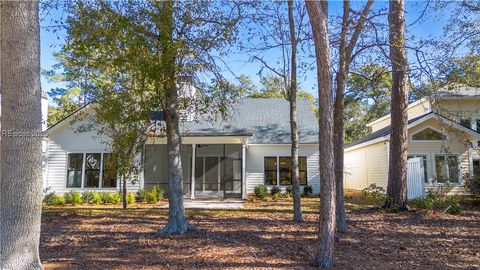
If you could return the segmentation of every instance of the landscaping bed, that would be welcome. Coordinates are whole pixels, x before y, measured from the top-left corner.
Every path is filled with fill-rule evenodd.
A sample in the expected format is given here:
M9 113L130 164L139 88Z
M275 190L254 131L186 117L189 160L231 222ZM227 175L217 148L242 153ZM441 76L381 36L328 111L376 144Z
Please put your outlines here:
M309 269L316 242L318 226L318 198L302 198L305 223L297 224L292 222L291 198L280 198L276 200L247 202L244 209L232 210L187 210L190 221L198 230L184 235L165 236L158 233L167 222L167 210L158 209L159 204L133 204L129 210L121 210L119 205L87 205L56 207L45 207L43 215L40 255L46 269L253 269ZM480 269L480 212L475 203L459 215L443 214L428 210L418 210L396 213L374 210L363 198L347 197L349 232L340 236L335 248L335 269Z

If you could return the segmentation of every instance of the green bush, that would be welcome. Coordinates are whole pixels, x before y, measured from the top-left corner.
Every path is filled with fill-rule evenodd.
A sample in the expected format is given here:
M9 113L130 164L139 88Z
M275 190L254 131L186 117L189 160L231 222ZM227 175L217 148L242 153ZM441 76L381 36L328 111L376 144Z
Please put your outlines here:
M286 197L291 197L293 193L293 187L291 186L287 186L286 189L285 193Z
M85 203L92 203L93 197L93 193L95 192L89 191L84 191L82 194L82 201Z
M71 191L64 194L65 203L75 205L82 204L82 197L80 193L81 192L75 191Z
M153 189L148 192L145 193L145 201L150 204L154 204L158 202L158 196L156 190Z
M121 195L117 192L112 193L110 192L102 192L104 193L100 193L101 199L102 202L104 203L115 204L119 204L121 201Z
M382 187L376 185L376 184L372 184L368 187L362 190L362 192L365 198L366 199L371 202L376 206L380 206L381 205L386 201L387 197L385 193L385 189Z
M156 186L155 186L150 190L155 193L156 193L157 199L158 200L160 200L164 198L165 191L162 187Z
M256 187L255 185L254 192L255 196L260 199L264 199L263 198L268 196L268 190L266 186L264 185L257 185Z
M128 204L131 204L135 202L136 198L135 199L135 194L131 192L128 192L127 196L127 200Z
M279 198L280 193L275 193L271 195L273 196L272 197L274 201L277 201Z
M136 193L135 196L136 202L142 203L145 202L146 195L147 191L143 189L139 189Z
M480 178L478 175L474 176L466 175L463 179L463 185L466 191L471 194L474 195L480 196Z
M102 196L101 194L97 192L93 192L92 195L91 203L95 204L99 204L102 203Z
M429 210L434 209L440 211L442 211L448 208L448 213L453 214L459 214L463 211L458 198L454 196L438 196L433 193L429 193L425 198L416 198L409 201L409 204L414 207Z
M306 196L311 196L313 192L313 190L312 186L308 185L306 185L303 190L303 195Z
M62 195L58 195L53 192L51 193L46 195L43 200L44 204L49 205L55 205L60 206L65 204L65 200L63 196Z
M271 188L271 192L270 190L271 195L280 194L281 192L281 191L280 187L276 186L274 186Z
M268 202L269 200L269 199L268 195L266 195L261 199L265 202Z

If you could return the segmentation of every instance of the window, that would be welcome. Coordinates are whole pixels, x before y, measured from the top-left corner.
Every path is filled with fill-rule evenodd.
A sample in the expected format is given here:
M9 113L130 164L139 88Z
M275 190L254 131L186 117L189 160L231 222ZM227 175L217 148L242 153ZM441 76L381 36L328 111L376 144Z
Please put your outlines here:
M83 187L90 188L115 188L117 185L117 176L114 159L111 154L93 153L68 153L67 180L67 188L79 188Z
M68 154L68 158L67 179L67 187L81 187L82 180L83 162L83 154Z
M437 178L437 182L442 183L459 183L458 175L459 177L459 168L458 170L459 165L457 156L453 155L435 155L435 165Z
M477 160L473 160L473 178L476 179L480 179L480 159L475 159Z
M278 169L279 175L278 179L279 185L292 185L292 168L291 157L290 156L286 157L278 157ZM277 185L277 157L265 157L265 185ZM299 157L299 179L300 185L307 185L307 157Z
M421 158L423 162L424 178L424 182L427 183L428 183L428 177L427 156L425 155L411 154L413 155L408 155L408 159L413 158Z
M431 128L426 128L412 135L412 140L426 141L435 140L435 141L444 140L446 139L446 136L435 130Z
M276 185L277 183L277 157L266 157L265 156L264 161L265 185Z
M115 188L117 185L117 172L115 166L115 158L112 154L108 153L104 153L106 154L103 154L103 167L102 169L103 173L102 180L102 187L107 188Z
M87 153L86 155L85 172L85 183L84 187L95 188L101 187L100 186L100 172L101 158L101 154L99 153Z
M471 128L471 122L469 118L461 118L460 121L460 125L461 125L467 128Z

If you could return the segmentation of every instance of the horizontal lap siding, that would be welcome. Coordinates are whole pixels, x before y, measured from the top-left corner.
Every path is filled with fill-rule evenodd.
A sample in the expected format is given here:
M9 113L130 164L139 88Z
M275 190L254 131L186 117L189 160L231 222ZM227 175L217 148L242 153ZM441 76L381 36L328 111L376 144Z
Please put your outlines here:
M361 190L372 184L386 188L387 184L388 170L388 157L387 146L385 142L382 142L345 152L345 188L348 189Z
M247 175L246 177L247 193L253 193L255 186L262 184L264 184L264 157L269 156L290 156L291 146L289 145L248 145L246 156L247 161L246 166ZM319 194L319 166L318 145L301 145L299 151L299 156L307 156L307 179L308 185L312 186L314 194ZM282 190L286 188L285 186L281 186ZM269 190L272 186L268 186Z
M53 192L61 194L72 190L76 190L81 192L86 190L109 191L115 191L119 189L119 186L115 189L71 188L66 187L67 158L67 153L84 152L106 152L106 147L104 143L105 139L98 138L95 132L75 132L83 122L79 122L72 127L65 127L50 133L47 144L46 165L46 187L49 192ZM139 180L134 185L129 181L127 184L127 190L134 192L138 190L141 184Z

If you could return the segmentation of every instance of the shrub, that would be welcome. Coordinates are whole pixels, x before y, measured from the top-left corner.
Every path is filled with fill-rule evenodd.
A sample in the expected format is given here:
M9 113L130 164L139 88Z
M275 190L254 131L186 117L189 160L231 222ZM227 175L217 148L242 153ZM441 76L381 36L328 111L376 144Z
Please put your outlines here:
M386 201L387 197L385 194L385 189L382 187L376 185L376 184L372 184L368 187L362 190L362 192L364 196L367 200L372 202L374 205L378 206L382 204Z
M480 178L479 176L475 176L473 177L468 175L463 178L463 185L466 191L471 194L479 196L480 194Z
M269 200L269 199L268 195L266 195L261 199L265 202L268 202Z
M145 193L145 201L150 204L154 204L158 202L158 196L156 190L152 189L151 191Z
M266 186L264 185L256 185L254 189L254 193L257 198L262 199L267 196L268 196L268 191Z
M155 186L150 190L155 193L157 197L157 200L160 200L164 198L165 190L161 187L157 186Z
M100 193L101 198L101 202L104 203L110 203L111 199L110 198L110 193L106 192L101 192L103 193Z
M279 197L280 193L279 192L277 193L272 194L272 197L274 201L277 201Z
M436 202L437 198L437 196L432 193L428 193L426 197L424 198L416 198L409 201L409 204L414 207L424 209L432 209L434 206Z
M101 194L97 192L93 192L92 195L91 203L92 202L94 204L98 204L102 203L102 196Z
M286 189L285 193L286 197L291 197L293 193L293 187L291 186L287 186Z
M110 200L112 204L118 204L122 201L122 197L119 192L114 192L116 193L110 193Z
M63 196L62 195L58 195L53 192L48 194L44 197L43 202L47 205L56 205L58 206L63 205L65 204L65 200Z
M312 186L308 185L306 186L305 186L303 190L303 194L304 196L308 196L312 195L313 191L313 190Z
M88 191L84 191L82 194L82 201L85 203L91 203L93 199L93 193L95 192Z
M271 195L280 194L281 192L281 191L280 187L276 186L274 186L271 188L271 192L270 190Z
M128 192L127 196L127 200L128 204L131 204L135 202L136 198L135 199L135 194L131 192Z
M75 205L82 204L82 198L80 192L76 191L71 191L64 194L65 203Z
M139 189L136 193L135 198L137 203L138 202L145 202L146 193L148 193L143 189Z

